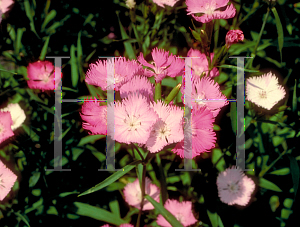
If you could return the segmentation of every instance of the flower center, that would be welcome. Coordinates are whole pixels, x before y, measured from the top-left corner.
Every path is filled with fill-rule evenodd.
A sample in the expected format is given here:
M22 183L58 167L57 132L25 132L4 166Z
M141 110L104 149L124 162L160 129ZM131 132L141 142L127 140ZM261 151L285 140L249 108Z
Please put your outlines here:
M182 223L184 219L184 215L180 213L179 212L176 216L176 218L178 221Z
M161 140L164 136L165 137L167 142L168 142L167 137L170 136L171 132L171 131L166 125L162 125L158 131L158 133Z
M262 99L266 99L267 97L266 91L262 90L264 91L262 91L259 93L259 97Z
M214 11L216 8L216 3L217 2L213 1L209 4L210 3L206 3L205 9L205 13L209 15L212 15Z
M240 188L238 184L238 182L234 183L228 184L228 188L230 192L235 193L237 193L238 192Z
M137 131L137 130L141 125L141 121L139 120L139 116L136 117L135 115L131 116L128 116L125 120L124 118L124 122L128 125L128 131Z
M3 174L0 174L0 187L1 185L4 189L5 188L3 179L1 178Z
M201 106L205 106L207 104L203 101L201 100L205 99L205 92L203 91L200 92L202 93L198 93L198 94L195 101L196 101L197 104Z

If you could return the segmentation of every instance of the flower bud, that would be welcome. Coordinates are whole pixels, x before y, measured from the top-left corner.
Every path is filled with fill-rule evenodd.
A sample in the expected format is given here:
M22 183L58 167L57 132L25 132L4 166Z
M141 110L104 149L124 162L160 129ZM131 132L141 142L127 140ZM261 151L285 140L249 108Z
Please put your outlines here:
M226 38L226 48L228 48L229 49L231 45L238 42L238 41L242 41L244 40L244 36L242 31L240 30L231 30L229 31L228 31L225 40Z

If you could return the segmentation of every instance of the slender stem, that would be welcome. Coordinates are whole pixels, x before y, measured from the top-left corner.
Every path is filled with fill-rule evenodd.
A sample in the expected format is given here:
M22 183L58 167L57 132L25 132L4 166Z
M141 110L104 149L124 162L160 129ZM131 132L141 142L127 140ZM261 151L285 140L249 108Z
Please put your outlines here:
M133 149L135 149L138 153L140 156L143 162L145 161L144 157L143 156L136 146L134 145L136 144L132 143L133 147ZM134 150L133 151L134 153Z
M142 181L141 190L141 194L142 198L139 212L137 222L136 227L140 227L141 218L143 206L144 204L145 190L145 186L146 170L146 165L144 162L143 167Z
M248 61L245 68L252 68L252 66L254 59L256 55L257 49L261 39L262 34L264 30L270 11L270 9L268 6L267 11L267 12L261 28L256 44L253 51L251 55L252 58Z
M287 151L288 150L284 150L279 156L276 160L275 160L266 168L259 173L259 177L263 177L267 172L267 170L268 172L270 168L280 159L281 159L281 158Z
M157 83L155 83L155 95L154 100L156 103L157 100L161 100L161 82Z

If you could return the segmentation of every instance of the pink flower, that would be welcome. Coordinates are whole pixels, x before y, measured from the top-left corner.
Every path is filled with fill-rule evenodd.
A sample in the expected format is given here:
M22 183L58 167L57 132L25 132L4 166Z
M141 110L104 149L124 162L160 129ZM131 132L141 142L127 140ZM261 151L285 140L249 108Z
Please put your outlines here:
M109 33L107 37L110 39L112 39L116 38L116 35L112 32L110 33Z
M124 192L125 201L130 205L135 207L139 209L141 208L142 195L140 186L139 181L137 178L133 183L130 183L126 185L123 192ZM155 185L151 183L150 179L146 176L145 183L145 193L152 197L155 201L159 202L160 196L160 189ZM148 201L145 198L144 201L143 210L149 210L154 209L153 205Z
M192 156L188 155L186 158L190 159L195 157L205 152L209 152L209 150L215 147L216 135L213 129L213 125L214 119L213 115L210 110L204 107L200 107L196 106L197 107L192 109L191 122L185 122L185 128L192 138ZM184 140L180 141L182 142L177 143L175 147L172 151L177 154L182 158L184 158ZM187 148L191 146L187 144ZM189 153L190 149L187 149Z
M228 48L233 44L238 43L238 41L242 41L244 40L244 36L242 31L240 30L231 30L227 32L226 36L225 40L226 38L226 47Z
M121 143L128 143L126 144L134 143L145 144L149 137L152 127L157 120L158 116L153 109L151 109L147 100L144 96L135 94L133 94L122 100L122 102L116 102L114 111L115 119L115 132L114 136L115 140ZM107 123L111 125L110 121Z
M144 58L142 52L138 58L138 61L143 65L152 69L153 70L146 69L145 71L145 75L149 77L153 76L154 75L155 76L155 80L157 83L167 76L174 77L181 75L183 75L184 71L184 61L181 59L177 59L172 53L169 57L169 51L160 50L156 48L152 50L152 57L154 61L153 65L147 62ZM167 69L168 65L170 67Z
M108 90L114 90L118 91L122 85L132 78L132 76L142 73L142 67L134 60L130 61L123 57L114 59L114 63L112 60L105 61L99 60L94 64L90 64L90 67L86 74L86 78L85 80L88 84L93 85L100 86L103 91ZM111 74L107 74L107 72L112 72Z
M60 80L61 80L61 75L57 72L55 72L53 63L52 63L48 61L38 61L33 63L29 63L29 64L27 68L27 73L29 80L27 81L28 85L29 88L34 89L41 89L42 91L47 90L54 90L58 88ZM55 70L60 71L59 67Z
M202 53L198 50L195 50L191 48L188 52L187 55L189 57L199 57L197 58L191 58L191 65L189 62L188 65L191 69L192 67L192 76L193 80L199 78L203 74L201 73L205 72L207 76L209 70L208 61L206 55ZM214 77L219 76L219 70L215 67L211 70L210 75L210 77ZM214 53L211 53L210 56L212 62L214 55Z
M151 153L155 153L161 151L166 145L181 141L184 137L182 125L183 115L183 111L180 107L167 105L162 102L163 101L158 100L157 103L152 103L151 106L155 111L158 114L159 118L156 122L153 127L149 138L146 144L147 148Z
M228 168L224 171L220 173L217 179L218 193L221 200L224 203L231 205L235 204L243 206L247 205L251 197L251 195L255 188L255 184L252 179L246 176L245 175L239 167L232 166L232 168Z
M129 81L123 85L120 89L120 95L122 99L128 97L130 93L131 94L135 93L140 94L144 96L150 101L150 100L153 101L154 87L153 85L146 77L142 76L135 76Z
M212 111L214 117L216 117L223 106L228 105L228 100L227 102L226 96L221 93L219 84L215 82L210 78L206 77L203 77L203 78L195 80L192 84L192 94L191 92L192 97L188 97L185 93L184 88L182 87L181 91L185 98L192 98L192 107L194 108L197 106L205 106ZM184 102L185 104L185 99Z
M12 131L11 127L13 123L10 112L1 112L0 110L0 143L1 143L8 138L14 135L13 131ZM1 193L1 189L0 191Z
M9 7L11 6L9 5L13 4L13 1L12 0L1 0L0 3L0 11L2 14L7 12Z
M196 0L186 0L186 2L188 14L192 14L193 18L198 21L202 23L207 23L213 20L214 19L228 19L234 17L236 13L236 10L233 5L227 6L228 0L200 0L202 1ZM216 10L219 8L224 7L226 6L228 7L223 11ZM199 16L195 16L196 13L202 13L205 15Z
M121 224L120 227L135 227L131 224Z
M282 99L284 98L286 93L283 87L284 86L279 85L278 83L278 79L275 75L270 72L266 74L264 74L261 76L248 78L247 80L246 87L246 96L247 94L246 100L248 100L256 104L257 105L269 110L275 105Z
M177 220L185 227L189 226L197 222L192 212L192 202L188 201L181 202L181 203L176 200L174 200L168 199L165 204L164 206L170 213L174 215ZM157 224L163 227L172 227L170 223L160 214L159 214L157 218Z
M165 6L163 5L167 5L172 7L180 0L153 0L153 2L160 6L164 8Z
M17 177L11 170L7 168L1 160L0 161L0 200L3 200L7 195L10 191L14 184L17 178ZM2 118L2 117L0 118L1 120ZM0 115L1 117L1 112ZM1 127L0 130L1 131ZM1 132L0 133L1 135Z
M8 106L2 109L0 109L0 112L6 112L6 111L10 112L10 113L12 120L13 123L12 124L11 129L14 130L21 126L25 120L26 118L25 112L24 111L20 106L19 104L15 103L10 103L12 104L8 104Z
M108 224L106 224L102 226L100 227L110 227L110 225Z
M99 106L99 102L84 102L83 106L82 107L82 111L80 114L81 117L84 122L82 124L83 128L90 131L89 134L93 134L94 135L96 134L107 135L107 106Z

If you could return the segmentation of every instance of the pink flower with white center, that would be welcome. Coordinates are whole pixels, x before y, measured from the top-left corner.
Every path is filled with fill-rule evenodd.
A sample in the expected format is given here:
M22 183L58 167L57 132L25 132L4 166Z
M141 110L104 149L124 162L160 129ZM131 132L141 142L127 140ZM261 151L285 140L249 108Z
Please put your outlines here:
M54 90L58 88L60 80L61 80L61 74L57 72L55 72L53 63L52 63L48 61L38 61L33 63L29 63L29 64L27 68L27 75L29 79L27 82L28 83L28 87L32 89L41 89L42 91L47 90ZM60 71L59 67L55 70Z
M192 158L189 154L186 158L190 159L195 157L205 152L209 152L209 150L215 147L216 138L216 134L213 130L213 125L214 119L213 115L210 110L205 107L201 107L195 106L197 107L192 109L191 122L185 121L185 129L189 134L192 138ZM177 143L175 147L172 151L177 154L182 158L184 158L184 140ZM190 152L190 145L187 145L187 152Z
M225 40L226 40L226 47L229 48L230 48L231 45L240 42L238 41L243 41L244 39L244 35L242 31L240 30L231 30L227 32Z
M13 131L12 131L11 127L13 123L10 112L1 112L0 110L0 143L1 143L8 138L14 135Z
M236 15L236 10L232 3L228 7L227 5L229 1L230 0L200 0L202 1L196 0L186 0L188 15L192 14L193 18L197 21L201 22L202 23L207 23L213 20L214 19L227 19L232 18ZM221 11L217 10L219 8L224 7L227 6L225 10ZM194 15L198 13L200 13L205 14L199 17Z
M278 84L278 79L275 75L270 72L266 74L264 74L261 76L248 78L246 84L246 100L250 101L256 104L257 105L269 110L275 105L282 99L284 98L286 94L285 90L282 86Z
M167 5L172 7L180 0L153 0L153 2L160 6L164 8L165 6L163 5Z
M180 201L168 199L165 204L164 207L185 227L189 226L196 223L197 221L192 212L192 202L188 201L178 202ZM170 223L160 214L159 214L157 218L157 224L163 227L172 227Z
M2 109L0 109L0 112L10 112L13 124L12 123L11 129L14 130L21 126L25 120L26 118L25 112L24 111L20 106L19 104L15 103L11 103L6 107Z
M135 76L129 81L123 85L120 89L120 95L122 99L127 97L131 94L135 93L140 94L144 96L150 101L150 100L153 101L154 87L152 83L146 77L142 76Z
M214 117L216 117L223 106L228 105L228 102L225 95L221 93L219 84L215 82L210 78L206 77L203 77L203 78L195 80L192 84L192 91L191 95L192 101L192 107L194 108L197 106L204 106L208 108L212 112ZM188 91L185 91L183 87L181 91L183 95L184 94L184 98L191 98L185 94L185 92L188 93ZM184 102L185 104L185 99Z
M152 127L157 120L158 116L152 108L150 108L147 98L141 95L133 94L122 100L122 102L116 102L114 110L115 120L115 132L114 136L115 140L119 142L128 144L133 143L145 144L149 137ZM108 123L110 126L111 124L109 121Z
M232 166L231 168L228 168L224 171L220 173L219 174L217 179L218 193L221 201L229 205L233 205L235 204L243 206L247 205L250 201L251 195L255 188L255 184L252 179L246 176L239 167Z
M89 130L89 134L95 135L98 134L103 135L107 135L107 106L99 106L99 102L84 102L80 115L83 121L82 125L84 129Z
M149 77L154 76L157 83L167 76L174 77L180 75L182 75L184 71L184 62L182 59L178 59L173 55L169 56L169 51L160 50L156 48L152 50L152 57L154 61L153 65L147 62L144 58L142 52L138 58L138 61L143 65L152 69L153 70L145 69L145 75ZM168 69L166 68L169 67Z
M198 57L196 58L191 58L191 64L189 61L188 65L191 69L192 67L192 78L193 80L197 79L201 77L202 73L204 73L207 75L209 70L208 61L206 55L202 53L198 50L195 50L191 48L188 52L187 55L189 57ZM219 70L215 67L211 70L210 75L210 77L214 77L219 76ZM211 53L210 56L212 62L214 55L214 53Z
M137 178L133 183L130 183L126 185L123 192L124 192L125 201L130 205L139 209L141 209L142 195L140 186L139 181ZM159 202L160 198L160 189L155 185L151 183L150 179L147 176L145 179L145 193L152 197L155 201ZM143 209L141 210L150 210L154 209L153 205L148 201L144 199Z
M3 14L7 12L9 7L13 4L13 1L11 0L0 0L0 12Z
M142 72L142 67L135 60L129 61L122 57L120 58L115 58L114 61L111 59L105 61L99 60L94 64L90 64L90 67L86 74L86 78L85 80L87 84L99 86L104 91L109 90L113 90L118 91L122 85L132 78L133 76ZM112 72L108 74L107 72Z
M10 191L14 184L17 178L17 177L11 170L7 168L1 160L0 161L0 200L3 200L7 195ZM0 135L2 133L0 132ZM0 127L0 129L1 132L1 129ZM1 112L0 115L1 116ZM1 143L1 139L0 141ZM1 125L0 126L1 127Z
M161 151L166 145L181 141L184 137L182 125L183 115L183 110L179 107L175 106L171 106L163 103L162 101L158 100L157 103L151 103L151 106L155 111L158 114L159 118L153 127L149 138L146 144L147 148L151 153L155 153Z

